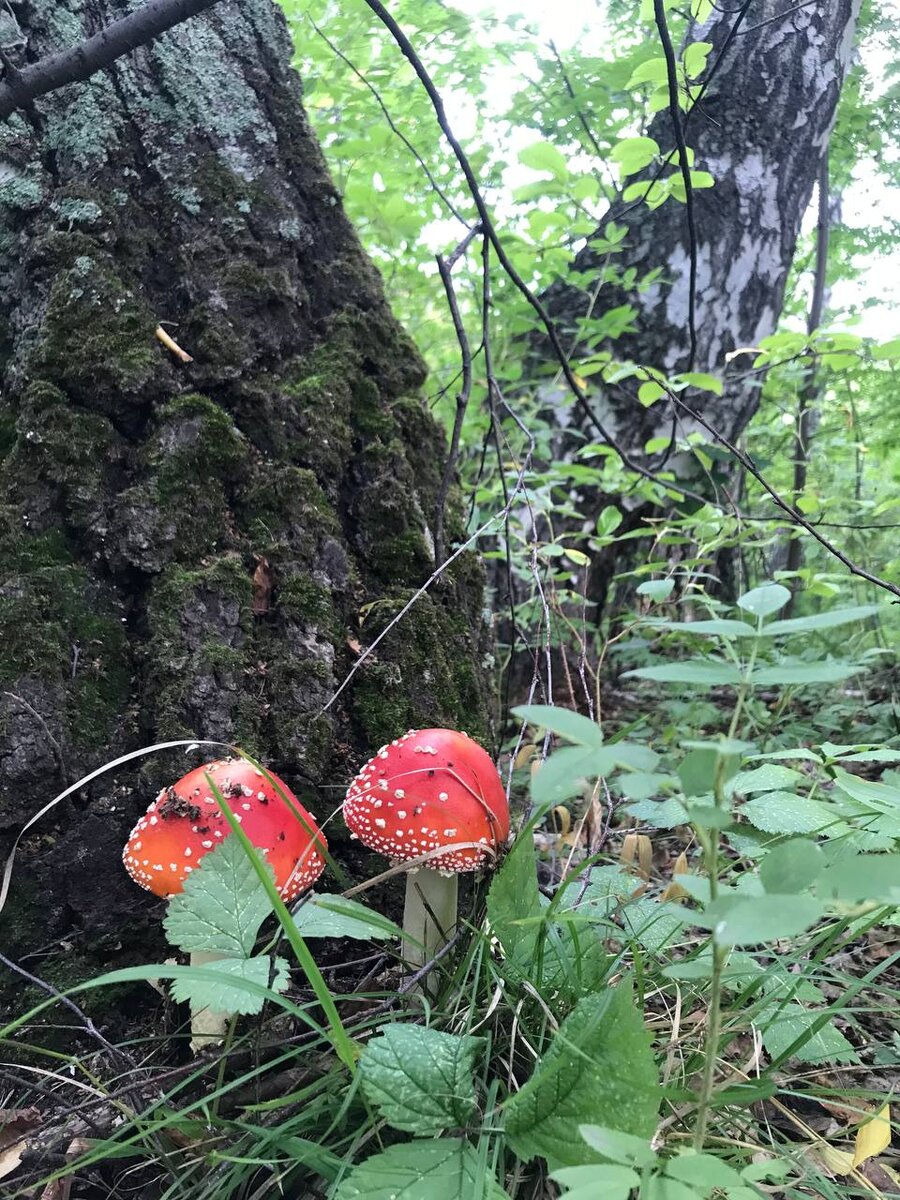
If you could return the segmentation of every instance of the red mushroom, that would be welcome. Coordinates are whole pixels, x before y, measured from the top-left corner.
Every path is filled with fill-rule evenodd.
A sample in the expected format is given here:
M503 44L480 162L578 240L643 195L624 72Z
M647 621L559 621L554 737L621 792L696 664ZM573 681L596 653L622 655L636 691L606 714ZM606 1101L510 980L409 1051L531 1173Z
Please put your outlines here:
M172 786L164 788L132 830L122 856L127 871L138 884L158 896L168 897L182 891L185 879L211 849L232 832L206 779L209 775L254 846L266 852L266 860L273 868L276 885L285 901L290 902L315 883L325 866L319 847L327 849L327 844L315 821L280 779L271 774L272 783L259 769L243 759L226 759L196 768ZM278 792L279 786L299 814L299 819Z
M412 730L378 751L351 783L342 808L349 831L368 847L402 862L430 855L421 872L408 872L404 915L405 951L408 959L417 966L429 961L452 934L456 925L458 873L476 870L495 861L509 834L509 812L506 792L491 757L464 733L443 729Z
M283 900L290 902L313 884L326 865L319 849L327 849L327 842L312 817L277 776L268 777L246 760L227 759L200 766L160 793L132 830L122 856L127 871L138 884L158 896L169 897L183 890L185 879L197 867L204 856L233 832L209 783L210 778L253 845L264 852ZM191 1006L192 1048L199 1049L223 1037L229 1014ZM201 966L223 958L218 952L193 951L190 958L192 966ZM291 801L287 803L278 789Z

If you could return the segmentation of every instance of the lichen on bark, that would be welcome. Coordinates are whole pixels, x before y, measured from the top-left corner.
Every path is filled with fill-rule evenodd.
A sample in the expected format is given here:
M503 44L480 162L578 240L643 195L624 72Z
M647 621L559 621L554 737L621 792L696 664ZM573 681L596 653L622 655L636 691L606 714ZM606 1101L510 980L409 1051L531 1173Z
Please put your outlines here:
M304 116L285 25L271 0L223 3L83 83L50 95L0 128L0 510L0 835L9 835L59 787L125 750L168 736L239 742L303 789L340 788L375 745L413 723L458 725L484 734L485 695L480 669L480 574L462 563L418 602L327 712L322 711L360 651L435 570L430 528L446 448L419 395L424 366L386 305L379 278L358 245ZM158 911L122 872L118 853L131 824L182 759L115 774L49 817L23 847L13 886L14 926L3 944L11 955L33 948L33 895L44 897L42 974L70 981L99 969L115 943L127 962L159 952ZM128 8L127 0L14 1L31 60L68 45ZM154 335L161 323L194 359L182 364ZM1 980L0 1007L15 1002L15 984ZM253 584L262 563L266 586Z

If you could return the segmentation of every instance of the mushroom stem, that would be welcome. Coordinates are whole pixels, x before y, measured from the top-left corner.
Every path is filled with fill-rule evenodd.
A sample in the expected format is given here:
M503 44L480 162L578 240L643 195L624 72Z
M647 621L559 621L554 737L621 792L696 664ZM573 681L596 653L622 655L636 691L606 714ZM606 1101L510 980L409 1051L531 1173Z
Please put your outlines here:
M191 1004L191 1049L196 1052L222 1041L225 1036L228 1021L233 1014L213 1010L205 1006L201 1007ZM202 966L230 957L226 954L217 952L191 951L190 958L190 966Z
M454 934L457 920L458 873L446 873L426 867L407 873L403 926L404 935L403 950L407 962L417 969L429 962Z

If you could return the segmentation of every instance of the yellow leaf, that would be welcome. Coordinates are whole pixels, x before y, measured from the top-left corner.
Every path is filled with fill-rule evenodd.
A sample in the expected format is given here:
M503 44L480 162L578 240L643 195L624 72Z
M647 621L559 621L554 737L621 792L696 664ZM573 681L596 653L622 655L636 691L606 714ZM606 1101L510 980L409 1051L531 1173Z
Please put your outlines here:
M525 766L536 754L537 748L534 744L528 743L524 743L520 748L516 756L514 764L515 769L519 769Z
M854 1156L852 1164L854 1168L870 1158L877 1156L891 1144L890 1109L889 1104L885 1104L870 1121L860 1127L856 1135Z
M569 832L571 827L571 815L568 809L563 805L556 805L552 811L553 822L555 830L560 837L564 839Z

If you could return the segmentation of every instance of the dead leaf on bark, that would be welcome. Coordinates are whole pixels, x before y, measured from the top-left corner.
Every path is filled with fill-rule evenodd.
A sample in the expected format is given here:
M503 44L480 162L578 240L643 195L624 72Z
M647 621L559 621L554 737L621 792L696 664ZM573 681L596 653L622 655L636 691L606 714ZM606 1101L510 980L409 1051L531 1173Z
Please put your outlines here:
M0 1179L10 1174L18 1167L27 1145L27 1138L41 1123L41 1115L36 1106L18 1109L0 1109Z
M40 1200L69 1200L75 1175L68 1175L62 1178L54 1180L47 1184L40 1196ZM70 1143L66 1151L66 1159L70 1163L93 1147L94 1142L88 1139L75 1138Z

